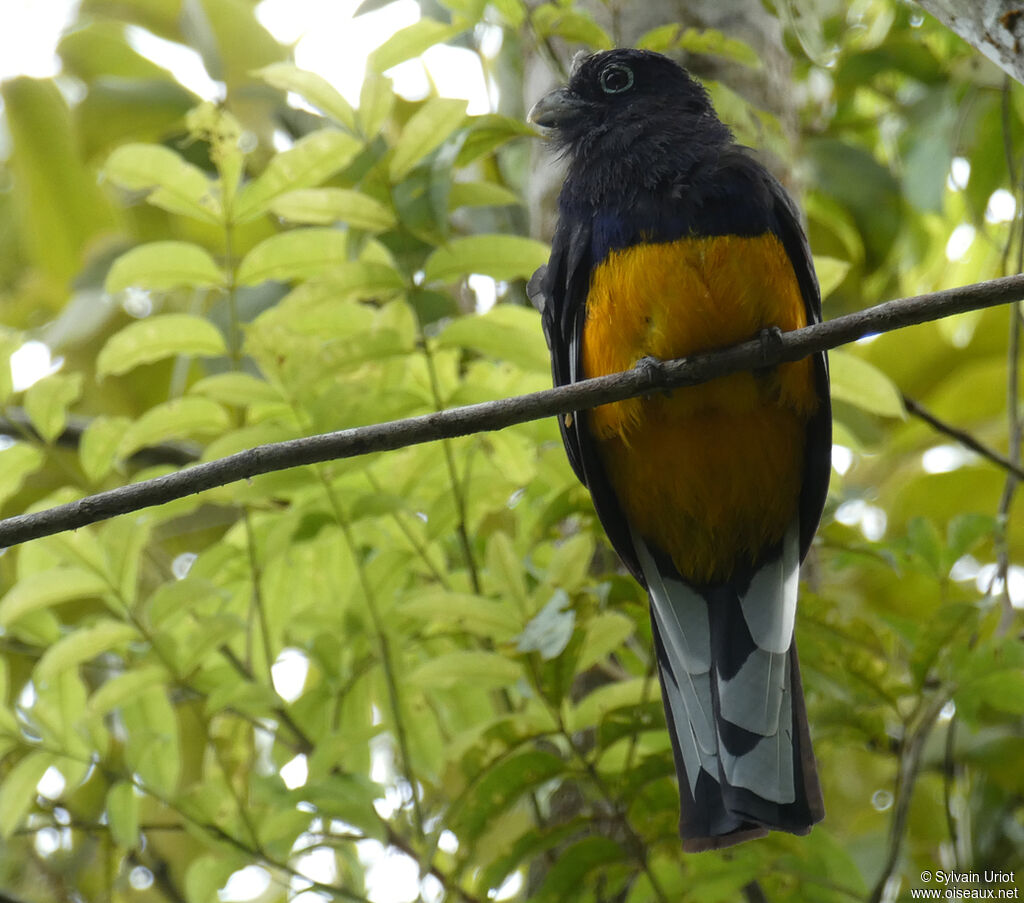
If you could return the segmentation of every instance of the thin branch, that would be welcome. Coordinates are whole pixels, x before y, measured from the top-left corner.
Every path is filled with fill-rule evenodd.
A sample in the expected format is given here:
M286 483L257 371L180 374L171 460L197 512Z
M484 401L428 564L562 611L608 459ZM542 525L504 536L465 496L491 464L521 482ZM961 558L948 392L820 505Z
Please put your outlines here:
M1024 298L1024 276L1018 275L883 303L872 308L784 334L772 343L757 340L675 361L650 363L643 367L545 391L428 414L412 418L261 446L157 478L104 492L57 507L0 521L0 546L10 546L180 498L232 482L291 467L397 449L420 443L496 429L646 394L699 384L737 371L762 368L796 360L871 335Z
M940 690L935 693L927 704L923 698L918 707L919 718L910 717L916 723L907 726L901 750L895 789L895 799L888 843L888 852L884 867L868 899L868 903L879 903L886 898L886 893L899 861L913 794L919 772L925 743L941 712L950 697L949 691Z
M937 417L918 403L904 394L901 399L907 411L931 426L936 430L954 439L965 447L975 452L982 457L1000 467L1019 480L1024 481L1024 468L1018 463L1002 455L990 447L983 444L969 433L951 425Z

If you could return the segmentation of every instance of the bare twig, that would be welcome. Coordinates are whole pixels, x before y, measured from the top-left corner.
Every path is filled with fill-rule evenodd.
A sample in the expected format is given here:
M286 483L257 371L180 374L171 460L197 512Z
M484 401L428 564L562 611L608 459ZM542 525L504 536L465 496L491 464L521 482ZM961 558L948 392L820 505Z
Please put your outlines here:
M0 521L0 546L9 546L162 503L261 474L292 467L405 447L415 444L496 429L650 393L699 384L738 371L793 361L867 336L1024 298L1024 276L1013 276L897 300L782 335L781 340L770 345L755 339L732 347L526 395L462 407L401 420L261 446L171 474L94 495L61 506Z
M907 411L931 426L936 430L954 439L965 447L975 452L982 457L1000 467L1019 480L1024 480L1024 468L1020 464L1000 454L990 447L982 443L969 433L945 422L926 409L917 402L903 394L902 401Z

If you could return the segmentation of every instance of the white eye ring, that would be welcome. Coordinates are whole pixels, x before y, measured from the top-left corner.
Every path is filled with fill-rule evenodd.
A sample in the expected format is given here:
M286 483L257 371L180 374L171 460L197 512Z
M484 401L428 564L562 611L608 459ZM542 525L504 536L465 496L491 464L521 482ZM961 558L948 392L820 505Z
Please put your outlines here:
M612 64L605 68L600 75L600 85L603 91L608 94L618 94L629 90L634 85L634 75L632 70L624 65Z

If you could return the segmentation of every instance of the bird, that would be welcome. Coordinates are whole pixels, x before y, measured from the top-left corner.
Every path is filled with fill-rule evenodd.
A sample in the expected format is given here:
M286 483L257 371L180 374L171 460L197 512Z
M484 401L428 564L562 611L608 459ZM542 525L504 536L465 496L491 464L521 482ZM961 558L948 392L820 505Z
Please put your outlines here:
M793 632L800 570L821 518L831 470L831 418L827 357L819 354L802 360L730 375L706 383L565 414L558 421L570 464L592 497L597 516L621 560L649 595L652 637L679 788L681 845L687 853L718 849L780 830L803 836L825 813L811 741ZM705 87L669 57L650 51L620 48L575 57L567 83L540 98L528 118L567 160L550 256L531 278L526 291L540 311L556 386L757 339L777 343L780 333L821 321L820 291L798 207L780 183L717 116Z

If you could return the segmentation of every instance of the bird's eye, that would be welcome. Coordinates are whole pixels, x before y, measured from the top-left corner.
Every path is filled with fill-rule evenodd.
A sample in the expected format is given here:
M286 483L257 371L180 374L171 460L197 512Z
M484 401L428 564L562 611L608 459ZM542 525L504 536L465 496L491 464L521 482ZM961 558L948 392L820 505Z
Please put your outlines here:
M607 94L618 94L629 90L634 85L634 75L631 69L622 65L614 64L606 67L600 74L600 84L603 91Z

